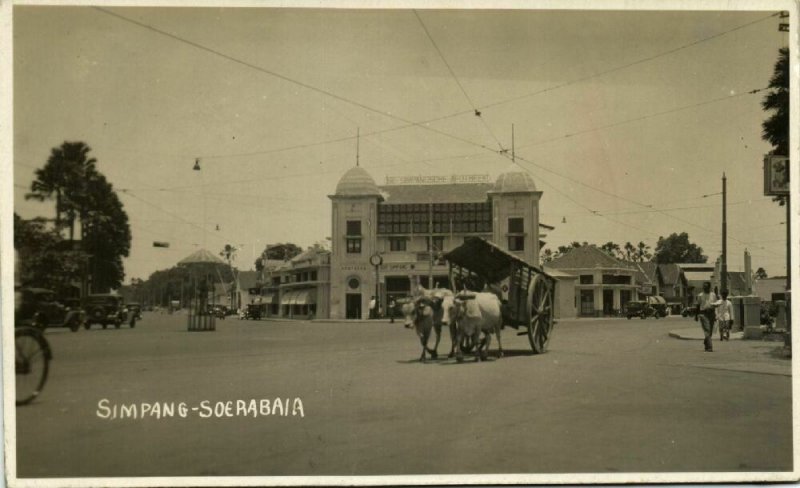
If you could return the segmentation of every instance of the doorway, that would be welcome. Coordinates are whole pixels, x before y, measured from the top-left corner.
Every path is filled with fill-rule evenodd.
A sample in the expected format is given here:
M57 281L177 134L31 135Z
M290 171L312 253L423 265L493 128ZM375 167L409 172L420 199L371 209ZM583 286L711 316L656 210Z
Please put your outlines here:
M613 315L614 311L614 294L613 290L607 289L603 291L603 314L607 316Z
M594 303L594 290L580 290L580 306L581 304L580 312L582 316L595 316Z
M361 293L346 293L346 319L362 319L361 310Z

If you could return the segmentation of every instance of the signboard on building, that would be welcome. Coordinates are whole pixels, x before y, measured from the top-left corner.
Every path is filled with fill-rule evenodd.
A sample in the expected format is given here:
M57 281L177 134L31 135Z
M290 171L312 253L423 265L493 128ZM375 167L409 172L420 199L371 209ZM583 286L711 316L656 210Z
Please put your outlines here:
M426 175L428 176L387 176L384 184L388 186L395 185L429 185L452 184L462 184L489 183L489 175L485 174L481 175L460 175L438 176Z
M767 155L764 159L764 195L769 196L778 196L789 195L789 158L785 156Z

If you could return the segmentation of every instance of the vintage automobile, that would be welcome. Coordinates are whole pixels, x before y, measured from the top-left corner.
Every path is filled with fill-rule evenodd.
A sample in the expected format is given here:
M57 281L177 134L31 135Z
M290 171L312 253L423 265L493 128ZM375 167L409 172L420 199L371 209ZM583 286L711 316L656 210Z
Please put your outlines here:
M93 324L100 324L105 329L109 325L114 325L117 329L124 323L128 321L128 313L121 296L110 294L93 294L87 296L85 300L85 306L87 317L85 327L88 331ZM130 322L131 328L135 327L135 319Z
M266 313L266 305L259 303L251 303L246 306L244 313L239 319L247 319L258 320L262 318Z
M83 320L81 308L71 303L68 305L57 299L56 294L52 290L40 288L20 288L19 293L20 306L18 311L15 315L15 319L18 325L28 325L40 328L61 327L67 327L74 332L78 330Z
M684 317L692 317L692 318L696 315L697 311L697 307L695 306L689 306L684 308L681 312L681 316Z
M653 315L657 318L661 318L666 317L670 314L670 310L669 306L664 298L660 296L649 296L646 300L649 307L654 310Z
M669 309L665 301L662 297L648 297L644 300L626 302L624 314L628 319L639 316L642 320L649 317L660 318L665 317L669 315Z
M134 320L141 320L142 318L141 314L142 310L141 304L134 302L130 302L132 303L128 303L126 307L128 311L129 317Z
M653 309L648 306L647 302L643 301L630 301L625 304L624 310L624 314L629 320L634 317L639 317L644 319L653 314Z

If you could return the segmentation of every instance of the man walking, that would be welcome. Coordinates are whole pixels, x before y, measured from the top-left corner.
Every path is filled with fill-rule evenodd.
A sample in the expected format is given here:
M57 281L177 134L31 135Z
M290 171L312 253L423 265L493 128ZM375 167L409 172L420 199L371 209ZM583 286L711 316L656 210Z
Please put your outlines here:
M704 344L706 352L712 352L712 339L716 309L717 296L711 290L711 283L706 281L703 285L703 291L698 295L696 304L697 306L697 312L695 316L695 320L699 320L704 333Z
M722 298L717 302L717 309L716 316L718 323L720 337L720 341L730 340L730 330L732 325L733 313L733 307L732 303L728 298L728 290L723 290L721 294Z
M372 319L378 318L376 316L376 301L375 296L372 296L369 302L369 318Z

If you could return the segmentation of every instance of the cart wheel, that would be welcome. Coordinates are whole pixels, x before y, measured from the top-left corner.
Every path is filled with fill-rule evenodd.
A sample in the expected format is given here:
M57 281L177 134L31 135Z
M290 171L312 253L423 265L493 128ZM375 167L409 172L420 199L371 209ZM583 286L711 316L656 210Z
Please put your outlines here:
M531 346L535 354L540 354L545 352L549 341L553 326L554 321L553 292L552 285L545 276L541 274L536 274L531 282L530 289L530 323L528 329L528 335Z

